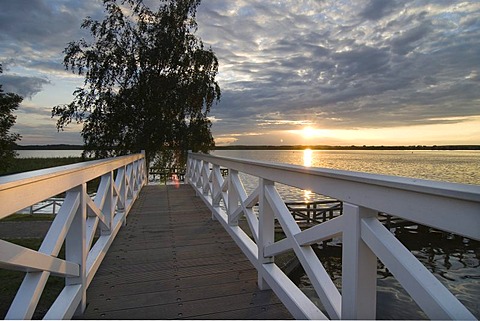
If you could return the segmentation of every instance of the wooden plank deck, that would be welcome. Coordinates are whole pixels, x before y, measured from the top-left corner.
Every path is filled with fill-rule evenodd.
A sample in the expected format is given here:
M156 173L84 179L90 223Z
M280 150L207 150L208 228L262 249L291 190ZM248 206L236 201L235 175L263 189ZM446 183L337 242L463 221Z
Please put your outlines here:
M293 318L272 291L260 291L257 286L257 274L254 268L219 223L212 220L210 212L189 185L172 186L153 185L144 187L127 220L127 225L121 229L105 258L87 292L87 308L82 319L290 319Z

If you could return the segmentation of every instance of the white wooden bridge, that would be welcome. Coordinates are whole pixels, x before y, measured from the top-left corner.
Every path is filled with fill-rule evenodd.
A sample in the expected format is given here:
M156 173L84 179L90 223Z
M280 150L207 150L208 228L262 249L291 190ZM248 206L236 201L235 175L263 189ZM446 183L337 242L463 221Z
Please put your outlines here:
M244 160L198 154L189 154L186 179L192 186L146 186L144 154L127 156L14 175L0 178L0 219L65 191L65 200L37 252L0 239L0 268L25 271L25 277L6 315L6 319L27 319L32 318L49 275L65 277L65 286L43 318L49 319L78 318L113 319L177 318L224 319L287 319L375 319L377 258L381 260L430 319L476 319L473 314L378 221L380 212L480 241L480 186L456 184ZM276 189L276 184L285 184L343 201L343 215L301 231ZM342 289L336 287L310 245L333 237L342 237ZM286 252L294 252L321 300L321 308L314 304L280 269L274 258ZM243 188L239 172L258 177L258 186L249 195ZM94 200L86 192L86 183L101 177ZM280 240L274 239L274 225L278 222L286 237ZM65 244L65 257L57 256ZM228 176L222 177L222 169L228 169ZM258 203L258 214L253 210Z

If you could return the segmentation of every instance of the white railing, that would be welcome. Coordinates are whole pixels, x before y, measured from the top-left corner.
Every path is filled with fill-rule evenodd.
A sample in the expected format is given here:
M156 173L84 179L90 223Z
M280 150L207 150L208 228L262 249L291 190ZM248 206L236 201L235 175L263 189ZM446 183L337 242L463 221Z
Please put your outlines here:
M376 315L376 294L377 258L381 260L430 319L475 319L471 312L450 292L377 219L377 213L381 212L480 241L480 186L447 183L380 175L270 163L190 153L187 168L187 179L211 210L214 218L222 224L258 271L258 284L261 289L271 288L296 319L374 319ZM343 201L343 214L326 222L301 231L275 187L276 182L307 190ZM275 263L274 257L291 250L295 253L326 310L327 316L289 279ZM327 273L322 263L312 249L311 245L334 237L342 237L342 277L341 294ZM239 171L259 178L257 188L248 196L239 177ZM274 242L274 219L279 222L287 238ZM238 224L240 216L245 216L250 230L251 238ZM224 179L221 174L221 169L228 168L229 175ZM258 216L252 209L258 203Z
M145 161L144 154L133 155L81 163L2 177L0 177L0 220L24 208L66 191L65 199L38 251L32 250L0 239L0 268L25 271L26 275L6 315L6 319L31 319L50 274L65 277L65 286L46 314L44 319L69 319L75 314L82 314L86 305L86 291L113 240L124 223L131 208L146 180ZM87 193L87 182L101 176L94 201ZM65 259L56 257L65 242Z

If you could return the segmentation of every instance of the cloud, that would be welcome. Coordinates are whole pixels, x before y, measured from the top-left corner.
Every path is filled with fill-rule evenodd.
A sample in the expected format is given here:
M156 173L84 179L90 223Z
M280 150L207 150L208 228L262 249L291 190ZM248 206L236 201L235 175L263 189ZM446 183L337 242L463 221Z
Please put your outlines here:
M14 75L8 75L4 74L0 76L0 84L2 84L4 92L12 92L17 94L25 98L32 98L36 94L42 90L44 86L50 84L49 80L37 77L30 77Z
M74 125L64 131L58 132L55 127L55 125L49 124L45 122L40 124L16 123L12 129L13 132L20 133L22 137L21 138L20 145L47 144L57 143L81 145L82 141L80 134L81 129Z
M426 124L438 122L444 117L466 117L480 114L477 103L480 93L475 88L476 70L480 60L480 45L474 40L480 37L480 19L480 6L473 1L457 5L447 1L416 2L374 1L363 2L309 1L273 3L266 7L261 1L238 1L220 7L218 1L203 1L198 15L199 32L206 43L212 46L220 61L220 77L223 95L220 105L213 109L213 114L222 121L214 124L214 131L220 133L250 131L271 123L270 115L274 114L286 121L281 126L294 126L295 122L308 122L335 128L347 126L352 128L394 126L407 123Z
M396 1L388 0L390 1L378 0L371 0L360 14L361 17L370 20L378 20L382 18L392 12L395 8L397 6Z
M101 3L96 1L56 1L34 0L11 0L9 1L2 1L0 13L0 42L2 46L0 53L0 61L7 61L11 67L18 66L43 73L61 74L65 72L62 64L63 56L62 52L69 42L86 36L88 40L88 33L80 28L83 19L88 15L96 17L101 17Z
M480 114L478 106L480 95L478 88L480 56L480 3L474 0L458 2L444 0L406 1L360 0L356 1L308 0L266 2L258 0L225 1L221 0L203 0L197 12L198 33L206 45L211 46L219 59L220 69L218 77L222 90L222 101L212 109L213 133L226 142L249 142L263 139L274 142L274 138L267 135L268 131L296 129L306 124L323 128L375 128L455 122ZM68 42L89 36L86 31L80 29L81 20L88 15L98 19L102 16L102 1L4 0L0 12L0 62L4 62L5 76L12 74L21 77L8 82L27 97L32 97L41 90L52 90L48 95L56 95L53 85L62 83L69 74L64 71L62 51ZM240 133L259 133L264 136L234 136Z

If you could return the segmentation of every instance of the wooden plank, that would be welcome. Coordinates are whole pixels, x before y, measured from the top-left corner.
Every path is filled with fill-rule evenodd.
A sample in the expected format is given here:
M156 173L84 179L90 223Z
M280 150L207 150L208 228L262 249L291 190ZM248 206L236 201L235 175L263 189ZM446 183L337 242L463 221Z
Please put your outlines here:
M272 291L260 291L256 284L257 272L219 223L211 220L211 214L189 185L182 185L178 188L171 186L156 186L145 186L127 219L127 226L120 231L87 291L87 309L82 317L86 319L167 319L171 318L224 319L292 319L291 315L281 303Z
M84 318L105 319L161 319L184 318L189 319L196 316L200 316L222 312L229 313L236 310L245 309L256 307L265 307L274 304L280 303L272 291L260 291L257 293L246 293L198 300L186 301L179 300L175 303L150 305L124 309L123 307L119 307L115 310L107 311L100 311L100 309L90 314L85 314ZM292 318L287 315L280 319ZM159 301L163 298L159 297Z

